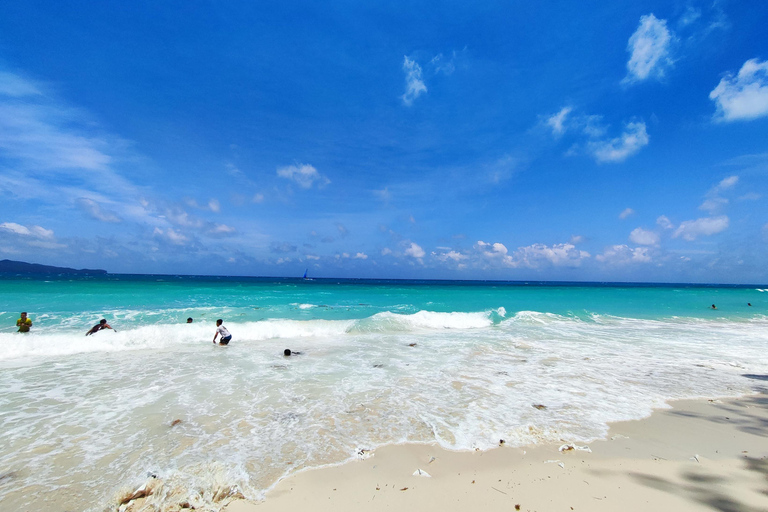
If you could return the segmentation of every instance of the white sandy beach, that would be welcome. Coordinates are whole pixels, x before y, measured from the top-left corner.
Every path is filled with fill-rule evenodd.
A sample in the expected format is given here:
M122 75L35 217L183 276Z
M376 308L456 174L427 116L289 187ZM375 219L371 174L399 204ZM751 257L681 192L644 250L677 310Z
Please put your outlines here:
M449 452L435 446L404 445L381 448L370 458L334 467L302 472L280 481L263 502L234 501L225 508L227 512L260 512L298 510L332 511L407 509L480 510L567 511L645 511L652 510L707 511L713 510L755 512L768 510L768 394L760 394L727 400L699 400L674 402L671 409L658 410L648 419L613 424L607 439L589 443L591 452L577 449L561 451L559 445L499 449L472 453ZM412 475L419 469L428 473L430 477Z

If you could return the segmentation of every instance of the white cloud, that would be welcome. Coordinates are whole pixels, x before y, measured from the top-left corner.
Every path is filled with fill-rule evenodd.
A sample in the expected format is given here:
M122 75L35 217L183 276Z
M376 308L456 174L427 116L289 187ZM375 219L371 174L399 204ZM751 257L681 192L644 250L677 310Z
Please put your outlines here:
M681 17L678 22L681 27L684 27L690 25L698 20L701 16L701 11L689 5L686 10L686 11Z
M723 214L723 216L702 218L682 222L673 235L674 238L681 237L686 240L691 241L695 240L699 236L708 236L719 233L728 228L729 224L729 218Z
M627 65L628 73L623 83L631 83L648 79L650 77L660 78L664 76L665 69L672 66L673 62L670 56L670 46L674 39L673 35L667 27L666 20L659 20L652 14L641 16L639 26L629 40L627 49L631 55Z
M442 262L446 262L451 261L458 263L468 259L469 256L456 251L445 248L443 248L444 252L440 253L432 252L432 256L438 260Z
M305 257L309 260L320 260L320 257L316 255L312 254L306 254Z
M455 71L456 67L454 61L457 55L457 51L454 51L450 60L447 60L442 53L435 56L429 63L433 66L435 74L441 73L445 75L451 75Z
M318 172L312 165L304 164L297 164L280 168L276 171L278 176L295 182L301 187L305 189L310 189L314 185L321 187L330 183L329 179Z
M638 227L631 232L629 237L630 241L638 245L647 245L654 246L659 244L660 237L655 232Z
M584 242L584 237L580 235L572 235L570 239L569 243L575 245Z
M383 256L390 255L393 253L391 249L385 247L385 248L381 250L381 255Z
M405 249L405 254L414 258L419 259L423 258L425 256L425 252L419 245L414 242L410 242L410 244L406 250Z
M644 122L631 122L626 124L624 133L619 137L605 141L593 141L589 143L590 150L598 163L609 162L620 162L638 151L649 143L649 137L646 131L646 126Z
M123 220L112 212L103 209L99 203L89 198L79 198L77 201L77 205L93 219L109 223L119 223Z
M551 128L554 136L559 136L563 134L566 130L565 122L567 117L572 110L572 107L565 107L558 112L559 113L553 115L546 120L546 124Z
M631 248L626 245L615 245L605 249L603 253L595 257L597 261L614 265L623 265L633 263L648 263L652 261L649 248Z
M635 211L631 208L628 207L619 214L619 219L623 220L630 216L635 214Z
M173 207L165 210L163 217L176 226L199 228L204 225L203 221L192 216L187 212L179 207Z
M656 222L661 228L666 229L673 229L674 225L672 223L666 216L662 215L657 218Z
M502 243L487 243L481 240L475 244L474 248L480 252L486 259L500 261L504 266L514 267L516 265L512 258L508 254L508 249Z
M729 202L729 200L724 198L718 197L711 198L705 199L703 203L699 207L699 209L711 212L715 212L726 206Z
M738 183L739 178L736 174L723 179L707 193L707 197L699 207L699 209L715 213L717 212L729 204L729 200L720 196L720 194L733 188Z
M190 240L187 236L172 229L168 228L165 230L155 227L153 234L155 237L169 242L175 245L183 245Z
M583 260L590 258L590 253L577 249L573 244L567 243L563 243L550 246L543 244L535 244L525 247L518 248L513 255L514 266L525 266L531 268L538 268L545 264L549 264L560 267L564 266L571 267L575 267L580 266Z
M406 75L406 92L401 96L403 103L407 106L411 106L414 100L422 94L427 92L427 88L422 77L422 69L415 60L411 60L405 55L403 65L403 70Z
M208 208L213 212L217 213L220 212L220 204L218 200L214 198L210 200L208 204Z
M253 203L259 204L263 202L265 198L263 194L261 193L255 193L251 201Z
M4 72L0 72L0 95L10 96L15 98L38 95L42 94L38 86L29 80L21 77L12 73Z
M53 230L46 229L40 226L36 225L28 227L12 222L5 222L0 225L0 229L25 237L31 237L41 239L52 239L54 234Z
M360 252L359 252L355 254L354 259L361 259L363 260L368 259L368 255L364 253Z
M390 200L391 198L391 194L387 187L383 188L385 189L379 190L374 190L373 193L377 196L383 201L386 202Z
M710 99L716 103L716 112L714 116L714 120L727 122L739 120L751 120L768 115L768 61L761 62L757 59L750 59L744 63L737 76L730 74L726 75L709 95Z
M715 188L715 191L719 192L733 188L737 184L739 180L739 176L735 175L722 179Z
M208 232L209 234L214 235L226 235L234 233L237 230L233 227L222 224L215 224Z

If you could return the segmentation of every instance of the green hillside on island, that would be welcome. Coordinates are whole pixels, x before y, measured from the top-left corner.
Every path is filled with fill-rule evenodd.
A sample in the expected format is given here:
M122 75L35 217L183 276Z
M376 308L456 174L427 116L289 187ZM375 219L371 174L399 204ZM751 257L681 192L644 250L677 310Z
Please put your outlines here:
M7 260L0 260L0 274L61 274L84 275L100 275L107 274L107 270L97 269L76 269L65 267L60 267L17 261Z

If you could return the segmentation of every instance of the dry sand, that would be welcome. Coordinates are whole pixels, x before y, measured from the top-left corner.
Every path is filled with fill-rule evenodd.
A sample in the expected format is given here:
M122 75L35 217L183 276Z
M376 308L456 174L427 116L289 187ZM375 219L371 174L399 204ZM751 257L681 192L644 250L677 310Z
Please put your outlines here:
M380 448L371 458L333 467L302 472L280 481L262 502L234 501L225 508L226 512L336 511L437 509L443 511L487 510L558 511L708 511L747 512L768 511L768 395L760 394L732 400L699 400L674 402L672 409L659 410L647 419L613 424L607 439L590 443L591 452L577 450L559 451L560 444L522 448L503 447L485 452L463 453L445 451L435 446L403 445ZM431 477L412 475L418 469L427 472Z

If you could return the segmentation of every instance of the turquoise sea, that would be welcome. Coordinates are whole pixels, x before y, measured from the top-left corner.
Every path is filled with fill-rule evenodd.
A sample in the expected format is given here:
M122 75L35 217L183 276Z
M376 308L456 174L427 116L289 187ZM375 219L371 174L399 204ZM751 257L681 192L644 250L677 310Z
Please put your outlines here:
M258 500L279 478L301 469L345 462L382 445L407 442L435 443L452 450L491 449L502 439L510 446L565 440L583 443L605 436L609 422L643 417L672 398L737 396L761 388L768 374L768 286L725 286L352 280L110 275L97 277L3 278L0 287L0 510L117 510L118 495L158 476L167 490L147 502L161 506L187 501L198 510L218 510L235 494ZM234 338L227 348L212 344L216 319L221 317ZM15 323L22 309L35 322L30 333L16 333ZM103 317L116 329L85 337L84 333ZM283 357L284 348L302 352L299 356Z

